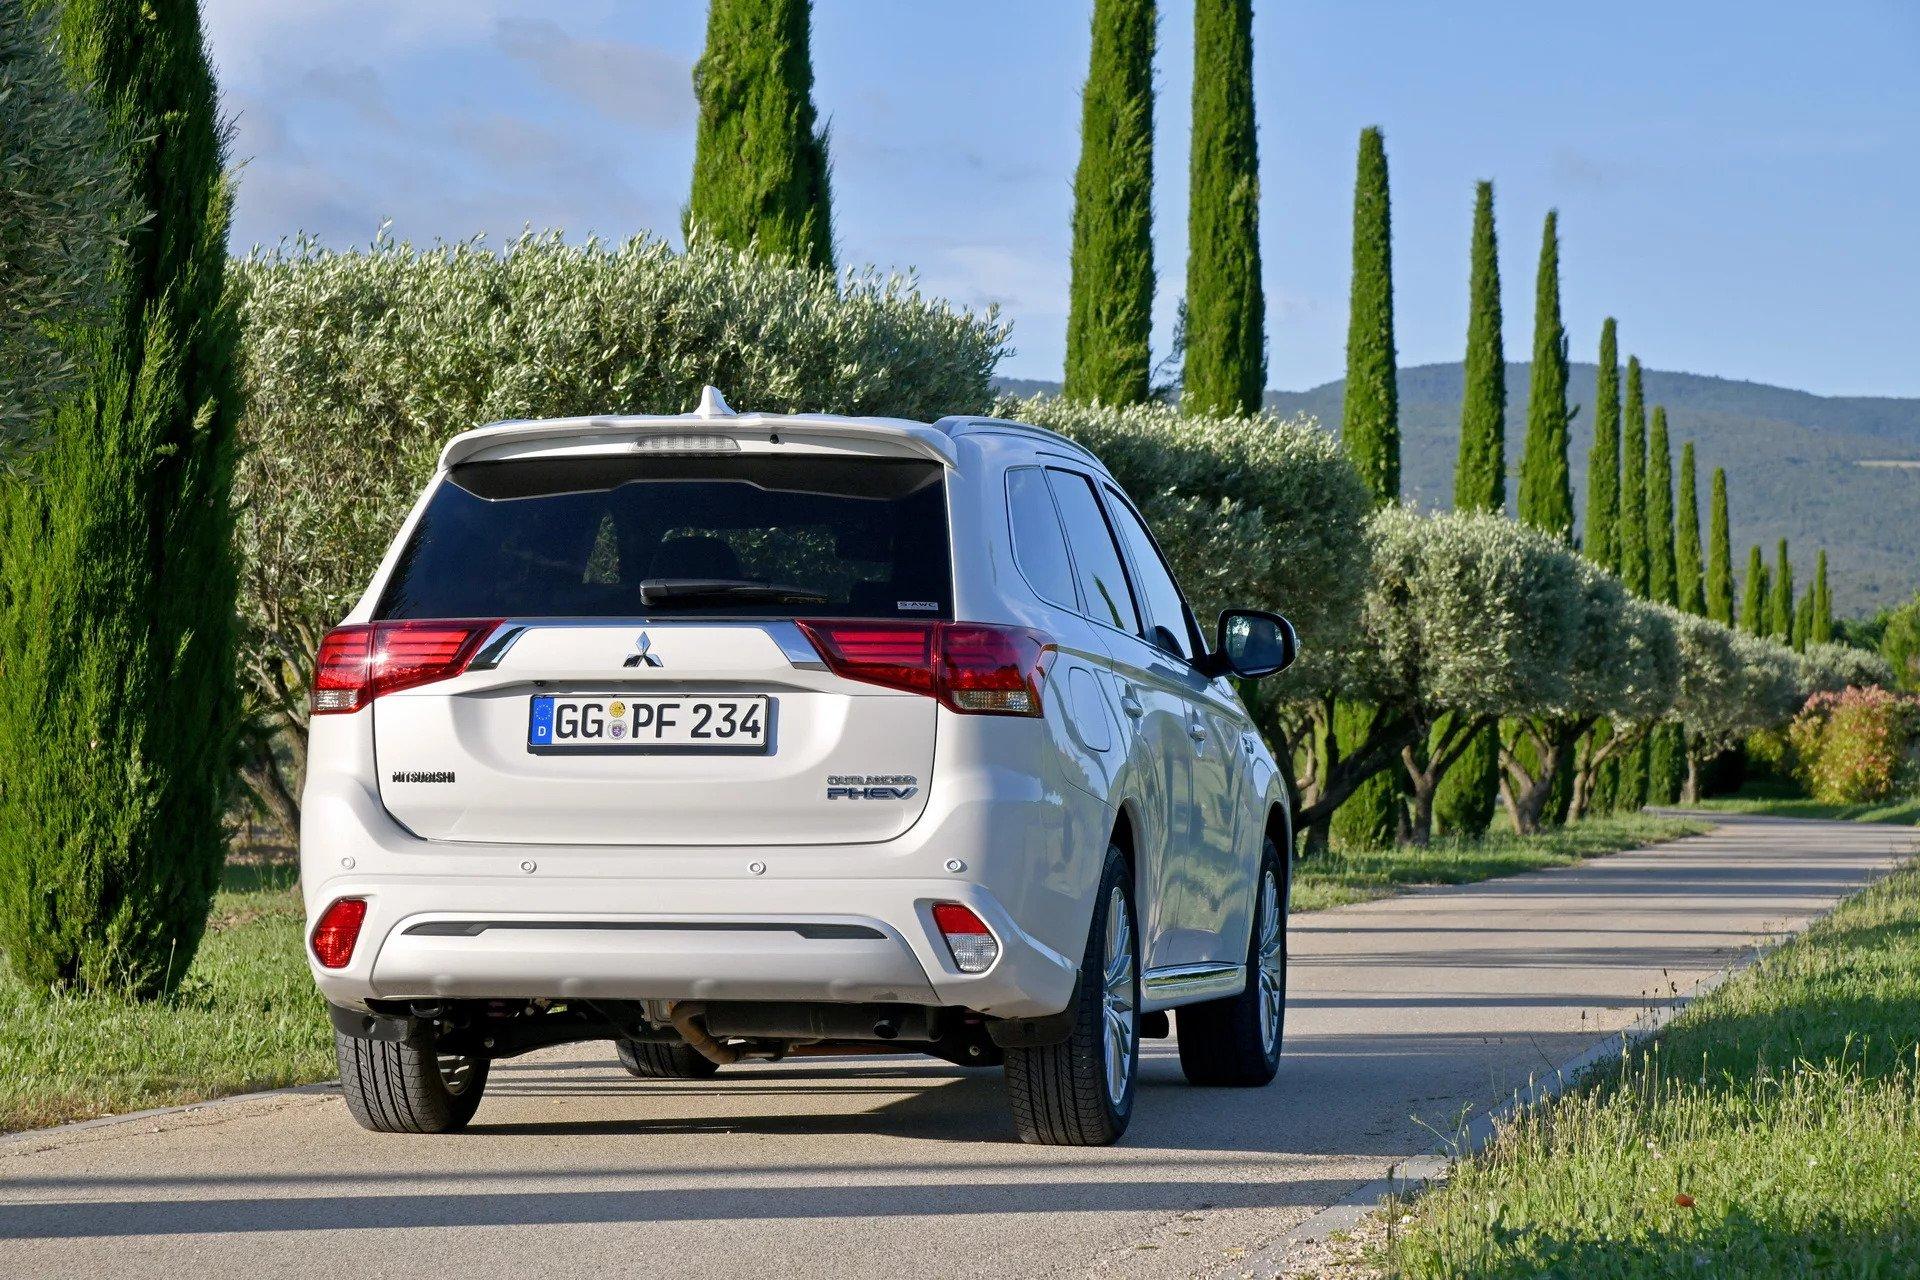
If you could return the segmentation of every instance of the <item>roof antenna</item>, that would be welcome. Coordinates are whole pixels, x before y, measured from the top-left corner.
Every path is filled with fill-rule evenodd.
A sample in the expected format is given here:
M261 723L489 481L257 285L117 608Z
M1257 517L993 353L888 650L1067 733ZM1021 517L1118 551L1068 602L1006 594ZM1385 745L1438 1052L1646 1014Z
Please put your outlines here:
M703 387L698 405L691 415L697 418L707 419L736 416L735 412L728 404L719 390L710 384Z

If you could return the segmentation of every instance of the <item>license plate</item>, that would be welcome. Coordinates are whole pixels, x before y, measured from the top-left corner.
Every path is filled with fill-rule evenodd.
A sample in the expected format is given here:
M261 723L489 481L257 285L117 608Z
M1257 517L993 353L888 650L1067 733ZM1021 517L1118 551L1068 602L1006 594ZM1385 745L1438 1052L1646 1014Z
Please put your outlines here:
M590 696L537 695L531 699L528 750L535 753L600 752L767 753L770 741L771 699L765 696L623 695Z

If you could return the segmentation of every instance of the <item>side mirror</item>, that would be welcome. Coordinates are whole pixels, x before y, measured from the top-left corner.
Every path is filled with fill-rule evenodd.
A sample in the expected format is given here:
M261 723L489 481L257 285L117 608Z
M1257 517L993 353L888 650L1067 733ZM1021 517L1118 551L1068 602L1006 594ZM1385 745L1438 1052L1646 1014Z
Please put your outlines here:
M1259 679L1283 671L1295 661L1299 647L1297 632L1285 617L1269 612L1250 609L1229 609L1220 614L1215 651L1204 656L1197 665L1202 672L1211 676L1231 674L1247 679Z

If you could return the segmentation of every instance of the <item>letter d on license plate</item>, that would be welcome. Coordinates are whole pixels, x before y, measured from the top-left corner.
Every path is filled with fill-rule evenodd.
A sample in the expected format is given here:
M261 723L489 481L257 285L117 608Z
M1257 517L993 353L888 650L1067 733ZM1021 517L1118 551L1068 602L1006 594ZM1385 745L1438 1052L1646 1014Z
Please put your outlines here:
M770 749L772 702L768 696L642 695L613 694L572 696L538 695L531 699L527 749L534 754L652 752L764 754Z

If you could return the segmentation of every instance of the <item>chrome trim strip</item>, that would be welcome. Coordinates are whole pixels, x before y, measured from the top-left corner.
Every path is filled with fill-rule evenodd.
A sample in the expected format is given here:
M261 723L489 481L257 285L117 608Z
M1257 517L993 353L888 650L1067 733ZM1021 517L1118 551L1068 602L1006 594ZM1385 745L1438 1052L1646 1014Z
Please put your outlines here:
M829 668L824 660L794 621L781 620L760 624L765 632L780 648L791 664L798 669L825 671Z
M468 665L468 670L496 670L505 655L528 629L525 625L513 623L502 623L480 648Z
M761 630L777 645L793 668L826 672L827 665L796 623L790 620L730 619L653 621L642 618L541 618L537 619L510 619L499 625L469 663L468 670L496 670L507 653L530 630L547 627L644 628L669 631L689 627L746 627Z
M1157 1006L1186 1001L1239 994L1246 986L1246 973L1244 964L1192 964L1175 966L1165 966L1144 971L1142 977L1143 995L1146 1003Z

